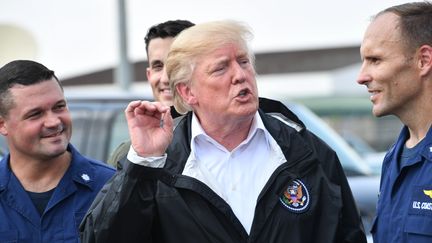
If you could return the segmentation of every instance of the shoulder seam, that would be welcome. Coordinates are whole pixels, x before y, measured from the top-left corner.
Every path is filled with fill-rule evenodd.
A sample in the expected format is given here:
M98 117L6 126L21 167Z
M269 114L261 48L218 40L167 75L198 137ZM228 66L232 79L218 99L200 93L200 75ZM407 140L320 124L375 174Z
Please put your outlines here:
M280 113L266 113L269 115L277 119L287 125L293 128L298 132L302 131L305 128L302 126L298 123L288 118L282 114Z

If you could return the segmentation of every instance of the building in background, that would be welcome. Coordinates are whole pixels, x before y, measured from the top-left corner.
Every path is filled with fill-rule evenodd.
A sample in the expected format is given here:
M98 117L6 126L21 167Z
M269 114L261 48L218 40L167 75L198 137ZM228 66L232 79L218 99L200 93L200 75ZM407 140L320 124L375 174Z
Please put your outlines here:
M370 114L371 107L366 90L355 82L358 68L356 64L360 61L359 46L364 30L369 22L371 15L388 6L406 2L401 0L375 1L371 0L353 1L332 0L312 3L299 1L273 0L242 0L236 1L222 0L214 2L188 0L184 1L164 0L150 2L137 0L116 0L94 1L81 0L69 1L44 0L38 1L16 0L12 1L0 0L0 66L13 59L33 59L55 68L60 79L64 82L67 92L79 92L84 89L96 92L113 92L118 63L119 39L118 23L119 17L118 7L120 1L126 4L127 30L129 49L126 53L132 65L134 84L129 92L150 93L150 87L146 85L145 78L146 57L143 38L148 27L156 23L171 19L188 19L196 23L210 20L230 18L248 23L254 31L253 48L256 53L256 62L261 95L281 99L292 99L301 101L323 117L342 134L353 134L366 141L378 150L383 150L398 132L393 132L393 127L401 128L398 123L380 118L373 118ZM158 9L165 9L161 15Z

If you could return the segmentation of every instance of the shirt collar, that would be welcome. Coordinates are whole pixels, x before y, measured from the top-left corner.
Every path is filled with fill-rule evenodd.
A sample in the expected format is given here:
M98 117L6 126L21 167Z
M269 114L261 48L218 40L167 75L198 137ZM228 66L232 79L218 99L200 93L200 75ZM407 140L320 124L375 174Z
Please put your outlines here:
M195 146L196 138L200 136L204 136L204 137L215 145L215 146L222 147L219 143L209 136L206 133L199 122L197 117L196 116L194 112L193 114L191 124L191 152L195 151ZM260 130L264 132L267 144L269 141L269 136L271 136L269 132L267 131L261 118L258 111L257 111L254 116L251 127L250 129L247 137L239 146L243 144L247 144L251 140L258 130Z

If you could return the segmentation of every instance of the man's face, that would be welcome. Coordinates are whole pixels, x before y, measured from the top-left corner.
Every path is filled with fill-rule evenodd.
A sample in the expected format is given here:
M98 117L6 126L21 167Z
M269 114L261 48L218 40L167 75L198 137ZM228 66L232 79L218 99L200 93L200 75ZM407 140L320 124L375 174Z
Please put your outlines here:
M171 106L173 101L172 93L169 87L169 80L168 80L165 68L165 64L170 47L174 39L170 37L165 38L157 38L153 39L149 42L148 49L148 58L149 66L147 69L147 78L150 83L153 93L155 100Z
M196 67L192 75L192 81L187 101L193 108L195 112L201 120L205 117L207 121L215 123L224 123L232 121L241 121L242 118L249 119L253 117L258 108L258 94L255 76L255 71L246 51L242 48L235 44L227 44L209 53L198 58Z
M360 51L363 62L357 82L366 86L371 95L370 99L373 104L372 113L377 117L393 114L399 117L416 105L416 98L421 91L420 80L416 71L416 60L415 53L409 54L408 49L404 45L399 26L399 17L392 13L385 13L374 20L369 26L365 34Z
M60 86L55 79L51 79L30 86L16 85L10 89L14 104L10 110L7 117L0 117L0 131L2 135L6 136L10 152L12 157L28 158L45 160L54 158L61 155L65 152L71 136L71 119L64 96Z

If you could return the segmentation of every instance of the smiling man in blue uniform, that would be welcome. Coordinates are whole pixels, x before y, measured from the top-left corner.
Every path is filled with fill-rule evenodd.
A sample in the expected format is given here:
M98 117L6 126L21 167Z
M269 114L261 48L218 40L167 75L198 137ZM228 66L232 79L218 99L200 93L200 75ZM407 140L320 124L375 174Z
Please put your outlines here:
M166 64L167 72L176 110L185 115L173 120L169 107L159 102L139 101L131 102L125 110L132 145L127 156L128 167L118 172L100 193L88 213L80 228L84 242L162 242L166 243L189 242L222 242L227 243L252 242L272 242L315 243L319 242L362 243L366 241L360 217L343 171L335 152L313 134L309 132L295 115L279 102L258 97L253 53L246 42L252 35L246 25L232 21L214 21L193 26L181 32L172 43Z
M389 115L395 115L401 120L404 126L396 142L387 153L383 162L380 192L377 209L377 215L371 230L375 243L393 243L404 242L421 243L432 242L432 121L432 2L416 2L391 7L381 12L374 18L366 31L360 50L363 63L358 79L358 83L367 86L373 106L373 114L379 117Z
M79 242L78 226L93 200L106 181L114 174L114 169L100 162L83 157L69 142L72 130L71 118L60 82L51 70L36 62L24 60L19 60L8 63L0 69L0 134L6 137L9 153L0 162L0 242L26 242L30 243L65 242Z

